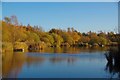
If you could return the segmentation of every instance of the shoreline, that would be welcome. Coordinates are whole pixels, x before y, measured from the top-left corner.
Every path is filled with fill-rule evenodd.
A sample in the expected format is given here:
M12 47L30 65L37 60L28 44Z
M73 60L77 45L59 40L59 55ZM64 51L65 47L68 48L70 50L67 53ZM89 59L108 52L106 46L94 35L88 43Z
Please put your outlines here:
M75 46L57 46L59 47L51 46L47 46L43 48L35 48L38 46L33 46L35 47L31 49L27 48L25 51L25 52L34 51L39 51L43 50L47 48L105 48L109 47L107 48L112 47L119 47L120 44L116 45L105 45L101 46L97 45L87 45L77 46L79 45ZM2 48L1 50L1 54L2 53L11 51L9 52L23 52L20 50L17 51L17 47L15 51L15 48L12 48L8 49ZM23 49L25 48L20 48ZM18 47L18 49L19 49L19 48Z

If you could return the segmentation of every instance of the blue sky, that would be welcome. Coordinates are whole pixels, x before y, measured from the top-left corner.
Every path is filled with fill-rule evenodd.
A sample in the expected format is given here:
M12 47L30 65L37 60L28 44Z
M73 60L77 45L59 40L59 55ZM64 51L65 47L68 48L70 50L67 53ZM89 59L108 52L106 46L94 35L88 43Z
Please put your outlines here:
M118 2L120 0L0 0L3 2Z
M58 2L60 3L54 2L49 2L51 3L43 2L3 2L2 5L2 16L3 18L6 16L16 15L18 18L19 22L25 25L29 24L33 26L33 25L37 25L42 26L45 31L47 31L51 29L52 28L56 28L67 29L67 27L73 27L77 30L81 32L87 32L91 30L92 31L98 32L99 30L106 31L114 31L115 27L119 26L118 25L118 9L117 2L66 2Z

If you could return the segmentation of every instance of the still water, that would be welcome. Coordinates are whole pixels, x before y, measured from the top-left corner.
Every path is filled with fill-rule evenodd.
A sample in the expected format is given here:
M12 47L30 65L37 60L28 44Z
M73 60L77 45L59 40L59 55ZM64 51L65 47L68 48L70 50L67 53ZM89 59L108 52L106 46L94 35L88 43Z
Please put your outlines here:
M104 54L107 52L107 49L103 48L86 49L82 48L73 48L69 49L63 48L64 49L59 48L53 49L52 47L51 49L47 49L44 51L36 52L18 53L9 53L11 52L5 53L3 55L3 63L2 68L3 72L2 74L4 78L112 78L110 77L115 78L117 77L117 74L113 75L113 74L109 72L110 71L106 69L107 61Z

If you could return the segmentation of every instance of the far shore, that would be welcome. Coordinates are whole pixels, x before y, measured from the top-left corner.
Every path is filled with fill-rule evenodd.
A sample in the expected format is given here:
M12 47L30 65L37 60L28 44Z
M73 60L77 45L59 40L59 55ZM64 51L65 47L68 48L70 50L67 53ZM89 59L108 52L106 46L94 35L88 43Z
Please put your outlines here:
M10 45L6 45L8 46L5 48L0 49L0 52L4 52L2 53L10 51L13 52L23 52L36 51L44 50L46 48L88 48L99 47L97 48L104 47L102 48L107 47L118 47L120 44L114 43L112 43L108 45L101 45L97 44L91 45L87 43L78 44L72 45L68 45L54 46L46 46L33 44L28 46L27 44L26 46L24 42L24 44L19 42L19 46L18 44L14 45L14 49L12 44L11 48ZM10 43L9 42L9 44L10 44ZM35 47L35 45L36 45L36 46ZM16 47L15 48L15 46L16 46ZM8 49L8 47L9 47L9 48Z

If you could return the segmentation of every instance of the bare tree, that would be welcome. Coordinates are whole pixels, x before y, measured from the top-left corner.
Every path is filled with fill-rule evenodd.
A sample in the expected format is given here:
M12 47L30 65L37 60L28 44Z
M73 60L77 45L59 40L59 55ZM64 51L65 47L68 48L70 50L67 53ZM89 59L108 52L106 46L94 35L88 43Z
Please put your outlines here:
M18 20L16 16L14 15L12 16L11 17L11 21L13 25L18 26Z

